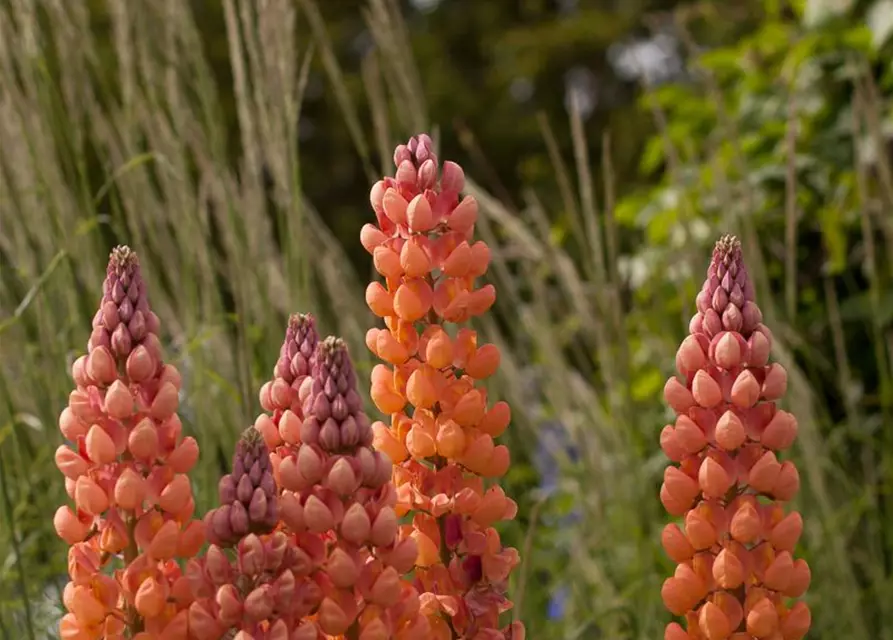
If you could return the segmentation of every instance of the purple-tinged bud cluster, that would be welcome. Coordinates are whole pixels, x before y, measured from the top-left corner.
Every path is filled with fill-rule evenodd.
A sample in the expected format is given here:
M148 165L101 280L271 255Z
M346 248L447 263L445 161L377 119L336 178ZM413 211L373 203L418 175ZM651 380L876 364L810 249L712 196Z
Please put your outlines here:
M698 312L692 317L689 325L690 333L687 342L697 341L699 348L721 367L726 368L742 362L751 366L764 366L768 360L771 343L771 332L762 323L762 313L754 299L754 288L744 265L740 241L735 236L724 235L716 242L704 285L696 300ZM686 367L685 363L677 362L678 366ZM692 352L687 347L681 353Z
M326 452L333 453L352 450L358 447L369 447L374 439L370 421L362 410L362 401L356 390L356 375L345 344L340 338L328 337L319 345L312 373L312 384L303 402L303 412L306 417L301 430L301 441L306 444L316 444Z
M285 339L280 350L280 355L274 371L275 376L282 379L291 384L311 374L311 365L319 340L314 317L308 314L293 314L289 319Z
M706 279L696 301L698 312L692 319L691 333L703 332L711 338L723 331L732 331L740 333L744 339L748 339L762 321L762 315L759 308L754 301L754 288L743 262L740 242L735 236L725 235L716 243Z
M266 533L272 531L278 523L279 514L278 493L272 470L268 449L260 433L252 427L244 431L237 445L233 459L232 472L222 477L218 486L220 506L210 511L205 518L208 538L212 543L222 546L231 546L250 533Z
M118 246L112 250L103 287L103 295L100 307L93 319L93 330L88 345L88 352L100 346L108 348L118 361L124 361L139 345L144 345L160 366L160 346L158 342L159 318L150 310L146 287L141 275L139 261L135 252L126 246Z

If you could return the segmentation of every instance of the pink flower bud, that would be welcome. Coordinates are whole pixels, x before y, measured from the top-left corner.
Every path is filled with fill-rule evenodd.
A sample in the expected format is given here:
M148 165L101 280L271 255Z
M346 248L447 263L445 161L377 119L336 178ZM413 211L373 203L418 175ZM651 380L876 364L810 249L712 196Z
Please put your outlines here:
M441 180L441 189L445 192L451 192L458 193L462 191L465 185L465 177L463 169L457 163L450 161L445 161L443 164Z
M202 640L214 640L221 637L224 631L216 618L202 602L195 601L188 607L188 624L190 637Z
M715 438L718 444L724 449L728 451L736 450L739 447L746 441L746 431L742 422L734 411L728 410L719 419L716 425L715 432Z
M780 466L778 476L774 485L771 491L775 498L782 501L788 501L793 499L799 491L800 485L799 473L796 467L790 460L786 460Z
M125 367L127 375L132 382L139 383L148 379L154 374L157 367L156 362L153 357L143 345L138 345L130 354L127 359Z
M324 633L330 635L343 635L350 625L352 621L347 615L341 606L332 599L327 597L323 599L320 605L318 615L318 624Z
M276 409L273 403L271 393L272 385L272 381L267 381L261 388L259 395L260 404L265 411L272 412Z
M107 609L95 596L92 590L85 586L77 585L65 590L71 594L65 599L66 606L72 614L73 613L79 623L87 627L98 624L106 617Z
M162 491L158 500L158 506L169 513L174 514L179 513L184 507L192 496L191 487L188 477L184 474L177 474L171 481Z
M686 413L695 403L692 393L675 377L670 377L664 387L664 398L674 411L678 413Z
M133 341L130 333L124 324L119 324L111 334L110 345L112 350L117 357L122 358L127 356L130 352L133 345ZM127 304L126 300L122 308Z
M179 402L178 391L175 385L170 382L163 382L150 406L149 415L158 420L165 420L177 411Z
M254 427L262 436L268 448L272 451L283 442L278 429L270 417L265 413L260 413L255 421Z
M128 449L135 459L147 461L152 459L157 455L158 445L158 435L156 426L150 418L145 418L138 423L131 432L128 441Z
M75 498L78 508L93 516L101 515L109 506L109 502L108 497L104 490L93 480L89 477L84 475L77 478L75 489Z
M67 544L72 545L83 541L89 533L93 519L89 519L85 522L79 519L69 506L60 506L55 513L53 521L55 531Z
M730 398L733 404L738 407L745 409L754 406L759 399L760 391L760 386L753 374L750 370L744 370L736 378L732 386Z
M323 471L323 462L321 457L312 447L305 444L298 451L296 463L301 476L309 483L314 483L321 480Z
M299 491L311 485L298 470L297 459L295 456L286 456L280 461L278 470L279 476L279 481L282 487L291 491Z
M725 496L732 484L733 480L721 464L712 458L708 457L701 464L698 477L700 486L706 498L721 498Z
M265 563L264 548L260 539L255 534L249 534L238 544L238 563L240 571L245 575L250 576L258 576L263 572Z
M339 426L335 420L330 417L323 424L320 430L319 437L319 443L321 448L326 451L333 452L339 450L342 445Z
M85 441L85 446L87 454L91 461L98 465L103 465L114 461L116 457L116 450L115 445L111 438L105 430L98 425L93 425L88 432Z
M222 623L227 626L233 626L242 618L243 612L243 605L236 587L232 584L226 583L219 587L215 595L215 600L219 608L219 616Z
M199 448L196 440L192 436L184 438L181 442L167 458L167 466L176 473L184 474L189 472L193 468L197 461L199 456Z
M160 527L151 540L148 551L151 557L161 560L168 560L175 556L179 539L179 527L176 521L172 520L168 520Z
M255 622L266 619L272 614L273 608L272 586L265 584L256 588L249 593L245 599L244 608L245 617L250 621Z
M320 425L318 420L315 416L310 415L302 422L300 432L300 439L303 444L308 445L315 445L319 443Z
M304 505L304 520L309 530L314 533L324 533L334 528L335 523L333 513L324 502L314 495L310 495Z
M85 422L90 423L99 418L101 415L98 405L94 404L90 396L87 392L75 390L69 396L69 408L78 419ZM85 427L84 432L87 432Z
M241 502L237 501L230 505L228 512L228 520L229 526L234 536L238 538L248 532L250 527L250 522L247 510Z
M111 385L106 393L105 400L105 407L110 417L117 419L123 419L129 417L133 414L134 406L133 398L128 388L119 380L115 380Z
M748 340L749 354L748 364L751 366L764 366L767 362L769 358L771 349L771 340L763 333L759 331L755 331Z
M407 222L411 231L418 233L423 233L428 231L434 226L435 222L432 210L427 198L422 194L414 197L407 207L406 214Z
M358 503L354 503L346 510L340 526L340 531L343 538L349 542L356 544L361 544L369 537L371 530L371 521L364 507Z
M748 474L748 483L752 488L761 493L771 493L778 479L781 470L781 466L775 455L772 451L766 451L763 455L751 468Z
M339 457L330 470L325 484L332 489L340 496L347 496L352 494L357 488L359 483L349 461L343 457Z
M283 410L290 407L293 399L294 391L289 384L279 377L272 382L270 390L270 397L271 403L274 408Z
M232 580L233 571L229 559L224 551L217 544L211 544L204 558L205 562L205 570L209 578L214 585L220 585L228 583Z
M115 485L114 497L117 506L124 509L133 511L140 507L145 499L147 490L146 483L143 477L128 466L123 471L119 477Z
M83 457L66 445L60 445L57 449L55 455L55 463L64 476L75 480L88 471L90 465Z
M191 558L197 555L206 540L204 523L198 520L192 520L181 532L176 553L179 558Z
M396 544L392 551L386 555L388 565L394 567L398 574L403 575L412 570L418 556L418 547L416 541L412 538L405 538Z
M718 335L714 340L716 345L713 356L718 366L726 370L730 370L741 365L743 359L741 346L735 334L731 331L727 331Z
M382 244L388 238L382 231L372 224L367 223L362 228L360 234L361 245L371 254L373 253L374 249Z
M677 353L676 360L677 368L680 374L687 376L703 368L707 363L707 359L703 349L694 335L689 335L682 343Z
M343 549L336 547L330 554L326 567L326 572L329 576L336 587L345 589L354 585L359 577L359 568L356 563Z
M474 197L469 195L463 198L447 217L447 225L452 230L461 233L467 233L472 230L476 222L478 214L478 204Z
M761 391L763 399L768 400L777 400L785 395L787 388L787 374L782 364L774 363L767 368Z
M386 567L375 581L372 588L370 596L371 600L375 603L385 607L393 606L398 601L401 591L400 577L393 567Z
M65 438L72 442L76 442L79 436L86 436L88 425L80 420L70 408L66 407L61 413L59 419L59 428Z
M694 398L699 405L705 408L712 408L719 404L723 399L722 392L719 385L713 377L703 369L699 369L695 374L692 383L692 393Z
M796 418L791 414L782 410L778 410L765 428L760 438L761 443L766 447L775 450L783 450L789 448L793 443L796 438L798 427Z
M285 442L290 445L295 445L300 443L301 425L303 421L296 416L291 410L286 410L280 418L278 432L279 437Z
M373 524L369 535L373 545L383 547L391 545L396 537L398 524L396 514L393 508L386 506L381 509L376 517Z
M263 520L267 512L267 499L263 489L260 486L254 489L249 505L248 510L249 519L252 521L258 522Z
M85 370L91 379L103 385L111 384L117 377L117 371L115 361L109 350L105 347L101 346L93 350L87 357L85 365Z
M90 377L87 371L87 355L82 355L75 360L72 366L71 373L73 379L76 385L80 388L84 388L90 384Z
M153 618L161 614L166 605L169 592L166 582L159 582L154 577L149 577L142 582L136 594L134 601L134 605L141 616Z

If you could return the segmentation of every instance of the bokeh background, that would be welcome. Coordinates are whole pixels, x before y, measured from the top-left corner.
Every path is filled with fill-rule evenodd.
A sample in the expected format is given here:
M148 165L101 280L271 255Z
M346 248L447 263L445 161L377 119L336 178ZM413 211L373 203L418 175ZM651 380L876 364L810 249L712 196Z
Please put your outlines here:
M372 262L357 241L373 180L392 169L392 147L418 131L432 132L442 157L462 163L481 206L480 234L493 248L497 306L478 328L503 349L503 367L492 390L514 406L514 422L506 437L514 459L505 487L520 503L519 517L501 530L523 556L511 593L532 639L660 639L669 616L660 604L660 583L673 569L660 548L659 532L667 518L657 498L664 462L657 435L670 416L661 399L716 237L724 231L740 235L767 323L777 337L773 356L790 371L786 408L798 415L801 435L793 452L804 484L796 503L807 523L800 551L812 566L813 639L893 639L893 145L892 0L660 0L0 0L0 637L53 638L66 557L50 518L66 497L52 454L62 440L55 422L72 386L68 366L85 348L109 249L122 241L138 250L162 324L167 357L184 372L183 423L204 447L195 482L200 512L208 508L235 438L259 411L256 391L274 364L289 312L312 311L325 332L344 335L365 377L372 364L362 336L375 321L363 302Z

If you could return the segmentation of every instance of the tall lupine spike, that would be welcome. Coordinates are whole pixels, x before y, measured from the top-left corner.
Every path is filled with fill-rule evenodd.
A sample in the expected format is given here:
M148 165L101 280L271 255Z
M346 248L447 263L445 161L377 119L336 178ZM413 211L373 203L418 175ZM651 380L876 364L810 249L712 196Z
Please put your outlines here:
M314 623L302 621L317 609L323 594L314 576L325 560L325 544L320 536L300 531L285 531L278 528L280 497L271 472L270 453L260 433L252 427L245 431L237 445L231 472L222 479L219 486L220 506L208 513L206 524L211 545L203 558L189 561L186 573L194 600L188 612L190 636L202 640L216 640L222 637L263 638L288 638L316 640L318 633ZM232 560L223 549L235 545L235 556Z
M363 226L360 239L386 283L372 282L365 293L370 310L385 321L386 329L370 328L365 340L371 352L386 362L373 369L371 395L379 410L390 417L390 425L375 423L375 447L396 462L392 476L398 493L398 515L413 514L413 522L404 528L419 546L415 578L421 592L421 604L431 626L431 638L523 639L525 629L519 621L500 629L499 616L512 606L505 596L508 576L519 560L517 550L503 547L493 523L514 518L518 506L496 484L485 491L483 477L499 478L509 467L509 449L493 442L508 426L511 411L505 401L489 405L486 390L476 385L498 369L501 354L494 344L479 344L476 332L467 328L446 332L445 323L460 324L487 311L496 300L493 285L475 288L475 280L487 271L491 251L483 241L472 242L478 206L473 196L458 197L464 186L464 173L457 163L445 162L441 171L429 137L423 133L395 149L396 174L375 183L369 196L379 224Z
M119 637L144 632L174 636L190 603L188 586L174 558L192 558L204 543L204 526L193 518L195 506L187 474L198 459L198 445L192 437L183 438L177 411L180 376L175 367L162 363L157 316L151 311L137 256L131 249L120 245L111 252L100 308L95 316L87 354L76 359L71 371L76 387L59 419L60 430L69 443L58 447L54 458L76 507L61 506L53 517L56 531L71 547L69 555L70 583L66 586L63 600L68 612L61 621L61 637Z
M791 448L798 430L795 417L774 404L786 391L787 377L783 366L768 362L772 337L754 300L753 287L743 263L740 242L733 236L723 236L716 244L704 285L697 298L697 313L690 322L690 335L683 341L676 357L676 367L684 381L671 376L664 389L665 400L677 414L675 425L666 425L660 435L661 448L674 464L667 468L659 497L669 513L683 518L683 528L672 522L663 530L662 541L667 555L678 564L674 576L665 581L662 590L663 602L672 613L684 617L684 626L674 622L666 626L666 640L777 638L781 640L800 640L810 627L810 612L805 602L788 603L806 593L811 578L807 562L792 555L804 524L798 512L785 513L784 503L792 499L799 489L799 475L791 460L779 461L775 452Z
M427 637L427 620L419 614L419 599L414 589L400 580L400 575L411 569L417 554L415 541L399 537L395 510L396 496L391 480L391 463L387 456L371 449L373 434L356 387L356 375L346 346L342 340L330 337L318 344L309 382L302 386L304 420L300 430L300 442L293 445L294 457L283 458L279 468L282 485L291 502L282 508L282 520L290 530L299 525L326 541L324 568L314 575L324 597L312 617L304 621L327 636L358 638L396 638L405 639Z

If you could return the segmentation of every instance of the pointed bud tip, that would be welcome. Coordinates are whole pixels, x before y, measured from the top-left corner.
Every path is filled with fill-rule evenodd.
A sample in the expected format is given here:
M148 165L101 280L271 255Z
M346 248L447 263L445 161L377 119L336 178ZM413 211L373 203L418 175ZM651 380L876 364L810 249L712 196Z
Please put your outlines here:
M737 236L730 234L723 234L715 244L714 251L714 257L721 263L725 263L740 257L741 251L741 243Z
M288 328L297 332L308 329L315 329L316 325L315 317L311 314L299 313L295 313L289 316Z
M129 268L139 266L139 260L137 255L128 245L118 245L110 252L109 263L113 268L123 270Z

